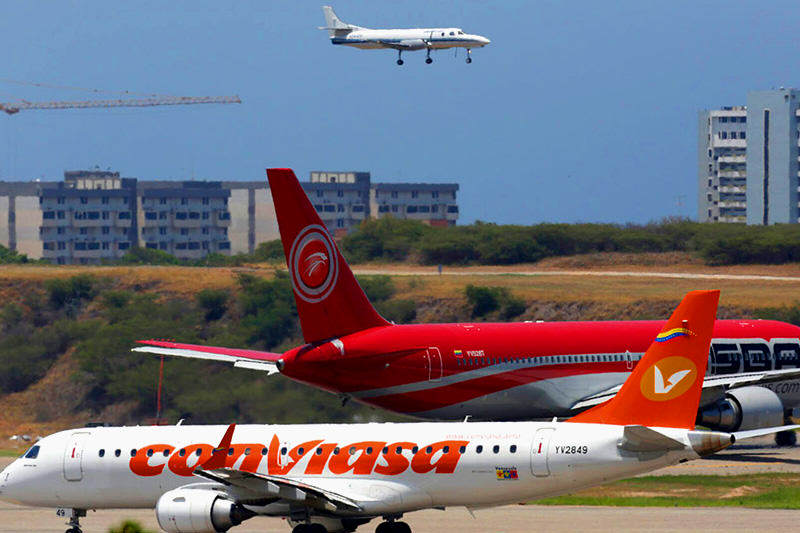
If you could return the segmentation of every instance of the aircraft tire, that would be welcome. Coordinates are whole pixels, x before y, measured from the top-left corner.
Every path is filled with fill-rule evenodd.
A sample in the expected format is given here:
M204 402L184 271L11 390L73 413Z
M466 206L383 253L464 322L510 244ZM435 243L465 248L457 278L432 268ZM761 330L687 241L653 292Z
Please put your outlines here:
M427 57L425 61L426 63L427 64L431 64L433 62L432 58L428 57L428 59Z
M797 441L797 434L793 431L783 431L776 433L775 438L776 445L780 447L792 447L796 445Z
M394 533L412 533L410 527L407 523L403 522L395 522L394 527L392 531Z
M467 57L466 59L466 63L469 64L473 63L472 62L472 58L471 57Z
M397 65L403 65L404 63L405 62L401 59L399 59L396 61Z

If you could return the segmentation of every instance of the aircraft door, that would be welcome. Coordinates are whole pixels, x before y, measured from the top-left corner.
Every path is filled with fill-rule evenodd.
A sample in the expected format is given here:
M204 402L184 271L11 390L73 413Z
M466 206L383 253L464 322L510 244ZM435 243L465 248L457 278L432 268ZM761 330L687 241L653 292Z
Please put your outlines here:
M546 477L550 475L550 471L548 461L550 441L555 428L541 428L536 431L533 442L531 452L531 470L533 475L537 477Z
M632 370L633 368L633 363L632 356L629 350L626 350L625 358L626 360L626 366L627 370Z
M91 435L87 432L78 432L71 435L67 441L64 455L63 466L63 473L66 480L71 481L81 481L83 472L82 463L82 459L85 443Z
M428 371L428 379L431 381L437 381L441 380L443 372L443 363L440 350L436 347L428 347L426 354L426 364Z

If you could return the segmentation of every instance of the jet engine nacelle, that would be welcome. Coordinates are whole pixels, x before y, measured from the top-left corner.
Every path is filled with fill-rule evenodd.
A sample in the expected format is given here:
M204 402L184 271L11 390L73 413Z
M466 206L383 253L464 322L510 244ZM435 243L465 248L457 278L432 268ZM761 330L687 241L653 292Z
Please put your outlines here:
M785 409L779 397L771 390L764 387L752 386L729 390L724 398L711 405L702 408L698 416L697 423L715 430L730 432L779 426L783 424Z
M222 533L246 519L251 517L255 514L244 508L239 504L226 498L225 495L210 489L201 489L179 488L164 493L159 499L155 508L157 520L161 528L168 533Z

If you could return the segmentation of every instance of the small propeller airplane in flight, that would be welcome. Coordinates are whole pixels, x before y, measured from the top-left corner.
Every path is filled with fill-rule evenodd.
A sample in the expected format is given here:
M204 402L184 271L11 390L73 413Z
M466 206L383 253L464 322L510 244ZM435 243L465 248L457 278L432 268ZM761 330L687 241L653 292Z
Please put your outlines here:
M46 436L0 473L0 499L27 505L60 508L56 515L69 517L67 533L81 533L79 519L90 509L125 508L154 508L160 528L169 533L220 533L256 515L285 517L296 533L350 532L376 518L381 519L375 533L412 533L402 515L416 510L462 506L470 510L540 499L633 476L714 453L742 439L800 427L795 425L729 433L694 429L720 291L694 291L686 295L615 397L564 422L472 422L294 425L107 427L78 428Z
M467 53L466 63L472 63L471 50L488 45L491 41L483 36L465 33L459 28L423 28L401 29L369 29L345 23L338 18L331 6L322 6L327 26L318 29L328 30L332 44L350 46L363 49L393 49L398 51L397 65L403 65L402 53L406 51L427 50L426 64L432 64L431 50L454 48L465 48Z
M134 351L226 362L238 367L275 373L377 407L425 419L460 420L466 416L486 421L568 418L615 395L662 328L664 321L470 323L395 325L383 319L374 309L291 169L267 169L267 173L305 344L281 353L188 344L159 340L146 340ZM712 345L699 416L703 426L729 432L788 424L792 410L800 405L800 327L770 320L717 320L714 327ZM776 437L782 445L794 445L795 432L783 432ZM670 389L680 375L660 375L663 390Z

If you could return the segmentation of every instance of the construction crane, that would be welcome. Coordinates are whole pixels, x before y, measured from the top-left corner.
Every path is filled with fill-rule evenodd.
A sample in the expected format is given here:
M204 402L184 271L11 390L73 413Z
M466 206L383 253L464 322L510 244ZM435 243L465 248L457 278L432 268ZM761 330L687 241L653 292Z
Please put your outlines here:
M175 96L156 96L134 99L85 100L77 101L63 101L31 102L22 100L15 102L0 102L0 109L9 115L15 114L23 110L42 110L84 108L138 107L147 107L167 105L221 104L228 104L241 103L240 97L234 96L185 97Z

